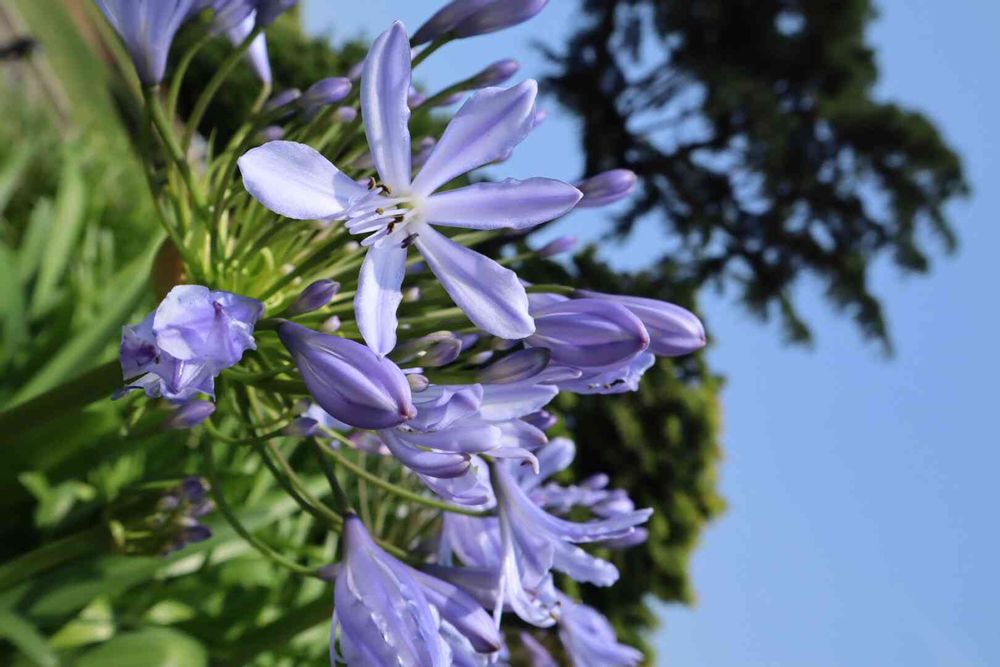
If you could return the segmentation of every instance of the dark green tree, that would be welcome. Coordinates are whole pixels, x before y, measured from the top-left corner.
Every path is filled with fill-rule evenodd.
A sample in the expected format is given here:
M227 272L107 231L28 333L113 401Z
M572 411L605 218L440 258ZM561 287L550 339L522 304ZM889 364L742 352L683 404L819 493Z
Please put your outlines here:
M587 173L628 166L642 178L640 192L609 233L625 237L645 215L659 218L679 244L665 249L656 269L664 275L697 285L710 282L739 289L742 302L762 318L779 312L790 340L809 341L810 330L798 315L793 296L796 282L807 274L821 280L832 303L855 319L864 335L891 348L879 298L869 288L870 266L885 254L903 271L923 273L929 269L928 241L935 235L950 252L957 243L944 206L967 191L960 160L925 116L876 97L878 70L864 34L875 14L871 0L582 0L584 23L562 53L549 52L558 70L547 82L559 101L579 117Z

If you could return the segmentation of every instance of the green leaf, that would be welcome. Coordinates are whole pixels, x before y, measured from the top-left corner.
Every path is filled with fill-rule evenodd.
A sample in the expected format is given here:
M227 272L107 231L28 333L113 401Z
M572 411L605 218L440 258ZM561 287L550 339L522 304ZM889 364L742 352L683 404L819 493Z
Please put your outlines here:
M0 368L6 366L19 348L28 337L28 332L24 298L16 269L15 254L0 238L0 325L2 332L0 339Z
M48 644L45 637L30 623L12 610L0 610L0 637L4 637L28 658L40 667L58 667L59 663L58 657Z
M60 650L74 648L106 641L112 638L115 632L114 614L110 600L105 597L99 597L83 609L77 617L73 619L52 636L50 643L53 648Z
M208 665L208 653L204 646L189 636L176 630L164 628L149 628L135 632L119 635L113 639L87 652L76 661L75 667L107 667L111 665L118 667L204 667Z
M86 194L81 167L71 151L67 151L56 202L56 213L43 254L38 279L33 293L31 309L32 315L36 317L44 313L55 304L60 281L65 273L78 238L86 220Z
M14 192L18 189L24 173L30 162L34 149L30 143L26 142L20 145L0 170L0 215L2 215Z
M18 263L17 267L22 285L26 285L38 272L50 229L55 216L53 203L51 199L44 197L36 201L32 210L20 245L17 250Z

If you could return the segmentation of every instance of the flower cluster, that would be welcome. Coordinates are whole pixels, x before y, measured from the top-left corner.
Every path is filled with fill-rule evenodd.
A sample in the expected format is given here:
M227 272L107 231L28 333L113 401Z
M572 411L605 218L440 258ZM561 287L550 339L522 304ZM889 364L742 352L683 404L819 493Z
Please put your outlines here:
M551 404L560 393L613 394L634 390L657 357L686 355L705 346L705 331L695 315L667 302L553 285L531 285L517 276L517 261L472 248L483 241L507 241L581 207L605 206L630 195L636 176L618 169L573 184L547 177L493 181L469 176L480 167L502 163L538 124L537 85L532 79L500 88L520 68L514 60L500 60L433 96L414 89L411 70L450 41L514 26L543 10L546 0L453 0L410 37L399 22L377 37L356 72L324 79L305 89L262 98L245 126L222 148L192 165L185 150L214 89L208 86L181 141L163 119L159 90L171 41L180 24L199 12L211 12L211 30L234 42L230 64L246 55L268 91L272 79L262 32L291 2L259 0L97 0L135 63L172 178L159 192L163 223L192 283L173 287L153 313L123 331L120 358L126 387L176 404L165 427L196 430L205 443L252 444L297 503L339 535L339 560L320 575L335 582L331 661L357 665L486 665L505 660L507 641L500 622L507 614L542 629L556 625L566 653L575 665L633 665L642 656L617 642L606 619L558 589L556 573L586 585L610 586L620 577L616 566L587 549L623 550L642 544L651 510L638 508L602 474L568 486L549 480L580 455ZM287 442L308 443L324 466L332 500L316 502L281 452ZM372 488L409 523L389 540L366 509ZM227 510L226 519L264 556L299 573L308 569L251 536ZM410 115L425 114L443 127L438 137L410 138ZM520 640L539 664L556 664L531 633ZM533 253L544 259L571 250L575 241L561 238ZM458 99L464 102L446 122L433 111ZM210 446L203 443L208 475L215 475Z

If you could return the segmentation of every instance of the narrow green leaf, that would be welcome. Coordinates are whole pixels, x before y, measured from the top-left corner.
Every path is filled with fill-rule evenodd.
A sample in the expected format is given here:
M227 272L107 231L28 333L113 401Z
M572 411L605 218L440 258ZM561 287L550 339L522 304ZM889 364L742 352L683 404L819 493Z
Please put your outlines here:
M16 269L15 254L0 238L0 332L0 369L4 368L13 358L19 347L27 340L28 332L24 297Z
M32 298L31 312L34 317L43 314L56 303L58 289L86 220L87 214L86 208L87 198L81 167L71 151L67 151L57 196L55 216L43 254L38 278Z
M48 644L45 637L30 623L12 610L0 610L0 637L4 637L28 658L40 667L58 667L59 663L58 657Z
M14 152L7 161L0 169L0 215L2 215L13 194L18 188L31 159L34 150L30 142L25 142L16 148Z
M22 285L27 285L32 278L38 273L49 233L55 216L53 202L48 198L42 198L36 201L32 210L20 245L17 249L17 270Z
M76 667L107 667L111 665L118 667L202 667L208 665L208 653L204 646L189 636L176 630L165 628L149 628L140 631L119 635L87 652L76 661Z

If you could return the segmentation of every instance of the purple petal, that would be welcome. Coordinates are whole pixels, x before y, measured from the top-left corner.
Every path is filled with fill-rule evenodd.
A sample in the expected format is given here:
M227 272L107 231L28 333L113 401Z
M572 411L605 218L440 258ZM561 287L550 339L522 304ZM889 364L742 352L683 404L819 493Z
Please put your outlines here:
M303 144L285 141L275 141L250 150L239 159L238 163L246 190L271 211L292 219L309 220L335 217L343 212L353 197L366 194L367 189L342 173L317 151Z
M398 432L391 430L380 431L380 436L390 451L403 465L420 474L442 479L461 477L469 468L471 458L467 455L438 452L420 449L411 444Z
M452 584L402 564L422 587L428 602L437 608L442 618L451 624L471 641L475 650L481 653L491 653L499 650L502 642L499 632L490 616L471 596Z
M369 145L375 166L384 183L399 194L408 189L411 177L411 143L408 124L410 114L407 99L411 81L410 47L405 29L401 23L397 22L375 40L366 59L361 82L361 95L362 113Z
M433 224L483 230L509 228L521 230L555 219L573 208L582 195L572 186L557 180L544 178L534 178L523 181L510 179L497 183L480 183L433 195L426 200L421 209L427 221Z
M484 256L449 239L428 225L420 227L416 243L428 265L457 305L461 308L473 323L481 329L496 336L509 339L522 339L531 335L536 329L529 313L527 294L515 273Z
M536 412L544 407L555 398L559 391L556 387L548 385L521 384L484 385L483 400L480 409L481 417L491 421L505 421L518 418Z
M417 474L422 482L432 491L447 502L476 509L488 509L496 505L496 499L490 481L488 467L479 457L471 456L468 469L460 476L443 479Z
M587 369L621 365L632 359L649 346L649 336L642 322L625 307L609 301L594 299L579 299L554 303L542 308L533 308L532 313L536 319L537 332L525 342L531 346L547 348L552 352L552 363Z
M536 81L529 80L508 89L488 88L478 91L464 104L453 118L422 169L413 182L412 192L426 196L453 179L477 168L506 157L531 131L537 87Z
M414 46L429 42L441 36L451 30L458 23L496 0L453 0L437 12L429 19L414 33L412 42Z
M492 364L479 372L478 379L485 384L506 384L520 382L535 377L547 367L551 354L548 350L541 348L530 348L517 351Z
M405 271L407 249L401 248L396 244L385 244L381 246L369 248L361 268L356 296L354 304L357 323L362 336L370 348L378 355L384 356L393 350L396 344L397 310L402 300L401 287Z
M672 357L691 353L703 347L706 343L706 337L703 325L697 316L682 307L664 301L648 298L607 294L582 290L578 293L586 297L606 300L623 305L642 321L650 335L650 351L657 355Z

